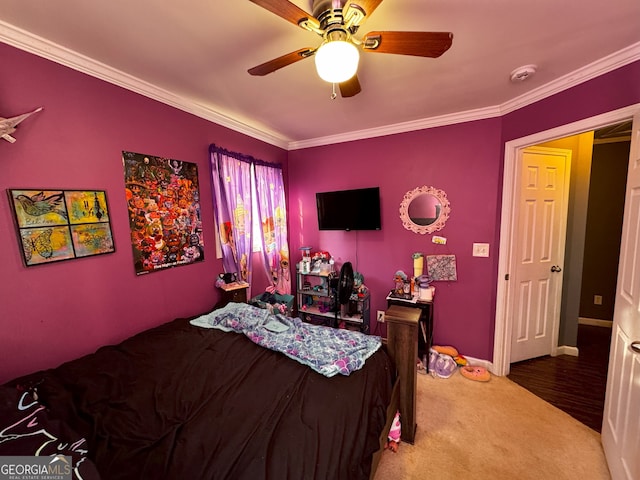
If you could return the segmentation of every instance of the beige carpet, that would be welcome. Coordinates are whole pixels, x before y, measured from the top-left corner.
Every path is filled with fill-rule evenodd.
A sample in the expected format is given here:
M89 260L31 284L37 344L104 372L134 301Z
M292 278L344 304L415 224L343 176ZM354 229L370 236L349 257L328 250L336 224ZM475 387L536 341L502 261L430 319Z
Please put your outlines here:
M485 480L552 480L601 480L610 479L598 433L504 377L493 377L486 383L470 381L457 373L448 379L433 378L429 375L418 375L417 433L414 445L402 442L397 453L384 451L374 480Z

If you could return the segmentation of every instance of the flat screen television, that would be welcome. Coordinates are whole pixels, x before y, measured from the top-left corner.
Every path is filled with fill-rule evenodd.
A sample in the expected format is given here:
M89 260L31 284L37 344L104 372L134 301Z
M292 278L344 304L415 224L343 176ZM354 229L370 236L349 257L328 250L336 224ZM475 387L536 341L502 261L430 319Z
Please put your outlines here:
M316 198L319 230L381 230L380 202L379 187L316 193Z

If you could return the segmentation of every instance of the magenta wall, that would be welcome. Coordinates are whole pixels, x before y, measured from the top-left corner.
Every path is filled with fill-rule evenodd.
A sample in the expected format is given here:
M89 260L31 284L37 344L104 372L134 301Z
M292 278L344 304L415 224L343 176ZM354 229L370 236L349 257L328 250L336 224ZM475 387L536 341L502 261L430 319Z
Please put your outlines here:
M375 327L375 310L386 310L386 295L393 285L393 274L400 269L411 275L413 266L412 253L418 251L428 254L456 254L458 282L436 282L435 322L436 342L443 344L451 344L467 355L489 359L492 351L495 302L494 291L496 263L495 227L499 216L497 191L501 189L501 179L498 173L501 163L501 119L480 121L291 152L289 156L290 182L289 200L292 263L301 244L329 251L339 264L351 260L355 270L361 272L372 295L372 330L384 334L384 326ZM315 192L380 186L382 225L381 231L340 232L318 231L315 201ZM451 215L444 229L436 234L447 238L446 246L431 243L433 236L416 234L405 229L399 217L399 206L406 192L422 185L428 185L445 191L451 204ZM473 242L490 243L493 249L489 258L471 257Z
M636 62L497 119L493 119L365 140L289 152L292 264L295 260L296 249L303 244L330 251L340 262L351 261L364 276L372 294L373 331L384 332L384 327L375 327L375 311L386 309L385 296L391 287L394 272L400 268L409 274L412 267L411 254L416 251L432 254L455 254L457 258L458 282L436 282L434 340L440 344L452 344L464 355L492 361L493 353L504 143L508 141L640 102L640 62ZM378 232L318 232L314 201L314 192L379 185L381 191L382 213L382 230ZM451 216L444 229L437 233L448 240L444 246L431 243L431 236L412 233L403 228L399 216L398 208L405 192L422 185L430 185L445 191L451 203ZM490 243L490 258L471 257L473 242Z
M215 277L221 270L221 262L215 258L215 248L207 146L212 143L268 161L286 164L286 151L6 45L0 43L0 116L14 116L43 105L44 110L23 122L15 134L16 144L0 141L0 272L0 382L37 369L49 367L91 351L104 344L118 341L131 334L177 317L197 314L213 307L220 296L213 285ZM123 150L168 157L198 164L205 247L205 261L139 277L135 275L131 250L121 154ZM116 248L116 253L27 268L23 266L7 195L6 188L102 189L107 193Z
M505 142L539 132L635 104L640 102L640 60L636 62L617 69L609 73L583 83L577 86L515 111L503 117L503 141Z
M301 244L330 251L340 263L351 260L372 291L372 311L386 308L384 299L396 270L412 271L412 252L456 254L459 281L437 284L435 340L442 344L453 344L465 355L492 360L504 141L640 102L640 61L500 118L289 152L0 43L0 115L13 116L43 105L45 109L18 126L15 145L0 141L0 188L33 188L106 189L117 253L28 268L23 266L6 194L0 201L0 382L37 369L50 367L175 317L197 314L211 308L219 297L212 284L222 265L215 257L207 148L210 143L284 165L289 194L291 264L296 263ZM199 164L206 261L136 278L130 249L121 154L122 150L159 155ZM315 210L315 191L380 186L383 229L377 232L318 232ZM402 227L397 210L405 192L425 184L445 190L452 205L451 219L439 234L448 238L447 245L431 244L431 237L411 233ZM491 243L490 258L471 257L472 242ZM254 281L254 292L263 291L264 279Z

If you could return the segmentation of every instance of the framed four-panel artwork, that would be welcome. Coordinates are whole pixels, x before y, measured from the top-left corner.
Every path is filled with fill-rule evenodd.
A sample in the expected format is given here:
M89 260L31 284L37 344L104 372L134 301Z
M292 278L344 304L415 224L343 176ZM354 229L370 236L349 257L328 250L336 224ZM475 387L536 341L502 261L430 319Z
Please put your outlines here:
M65 260L112 253L115 249L111 228L107 200L105 191L97 190L16 189L7 189L17 230L24 263L27 267Z

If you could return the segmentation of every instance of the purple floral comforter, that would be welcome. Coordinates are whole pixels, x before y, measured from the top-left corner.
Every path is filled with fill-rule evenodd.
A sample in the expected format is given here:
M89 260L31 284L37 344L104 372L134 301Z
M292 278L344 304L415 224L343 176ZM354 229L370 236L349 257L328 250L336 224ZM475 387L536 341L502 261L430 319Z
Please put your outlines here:
M241 303L230 303L224 307L191 320L191 324L203 328L212 328L244 334L255 343L263 347L280 352L327 377L331 377L337 374L347 375L361 368L367 359L381 347L381 338L352 331L308 324L297 318L292 318L281 315L274 315L265 310Z

